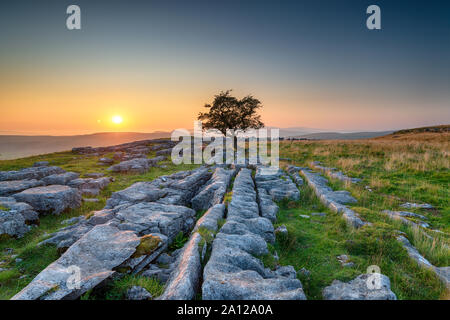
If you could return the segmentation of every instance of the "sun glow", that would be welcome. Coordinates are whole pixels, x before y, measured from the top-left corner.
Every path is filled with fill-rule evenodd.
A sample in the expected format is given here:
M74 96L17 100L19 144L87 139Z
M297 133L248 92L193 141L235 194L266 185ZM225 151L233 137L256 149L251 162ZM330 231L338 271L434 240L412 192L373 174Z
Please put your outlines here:
M112 117L112 122L116 124L119 124L123 122L123 118L121 116L117 115Z

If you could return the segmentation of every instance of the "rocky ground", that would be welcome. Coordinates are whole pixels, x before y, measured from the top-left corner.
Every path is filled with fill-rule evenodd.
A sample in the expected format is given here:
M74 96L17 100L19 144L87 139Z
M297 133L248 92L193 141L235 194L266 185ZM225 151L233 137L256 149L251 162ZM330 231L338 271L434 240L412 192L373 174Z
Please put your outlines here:
M308 225L333 219L344 222L346 231L339 236L351 241L358 232L369 232L377 226L351 208L359 200L346 190L334 190L325 176L347 183L358 184L361 180L314 162L310 167L285 166L284 170L258 165L197 166L188 170L176 170L169 174L157 174L149 179L147 175L170 166L166 160L174 144L165 140L147 140L111 147L75 149L70 153L80 159L95 159L98 172L69 171L42 160L25 169L0 171L0 236L5 243L19 242L45 226L39 224L91 206L97 209L64 220L59 228L53 227L27 251L51 250L53 259L28 279L4 278L11 285L12 281L23 284L9 291L13 300L94 299L206 299L266 299L303 300L316 297L310 289L311 270L299 266L298 257L289 264L295 245L298 233ZM320 287L320 298L338 300L372 299L393 300L398 296L391 288L391 278L385 274L364 272L370 261L353 261L352 255L341 254L333 257L343 270L351 270L343 280L339 275ZM433 278L440 288L449 286L449 266L433 266L409 241L400 230L396 239L404 255ZM300 205L308 198L317 199L326 211L298 215L295 219L301 226L293 230L285 213L287 207ZM386 216L427 234L426 216L406 211L386 211ZM6 260L0 263L0 281L3 273L13 272L33 259L24 254L14 257L14 249L3 248ZM80 276L75 286L72 280L74 273ZM419 204L407 203L406 208ZM312 262L301 261L304 266ZM279 222L286 221L288 227ZM115 190L108 190L112 184Z

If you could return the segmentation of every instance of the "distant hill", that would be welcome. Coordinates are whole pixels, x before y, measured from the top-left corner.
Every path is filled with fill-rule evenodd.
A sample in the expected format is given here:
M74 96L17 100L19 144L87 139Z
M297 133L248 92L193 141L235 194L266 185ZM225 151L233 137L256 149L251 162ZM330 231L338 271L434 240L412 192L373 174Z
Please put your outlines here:
M400 130L388 135L375 138L376 140L395 141L407 141L411 142L413 141L421 143L446 143L450 142L450 125L442 125L438 126L433 126L417 128L407 129Z
M437 126L432 126L416 128L408 129L404 129L397 131L393 132L394 135L399 134L419 133L428 133L426 132L433 133L437 133L450 132L450 125L441 125Z
M365 139L383 136L393 133L393 131L383 131L381 132L354 132L350 133L330 132L323 132L307 134L295 136L295 138L309 139L314 140L350 140Z
M170 132L137 133L129 132L120 132L118 133L98 133L85 135L65 136L32 136L10 135L0 135L0 159L13 159L42 154L70 150L74 147L92 146L93 147L110 146L139 140L165 138L170 137Z

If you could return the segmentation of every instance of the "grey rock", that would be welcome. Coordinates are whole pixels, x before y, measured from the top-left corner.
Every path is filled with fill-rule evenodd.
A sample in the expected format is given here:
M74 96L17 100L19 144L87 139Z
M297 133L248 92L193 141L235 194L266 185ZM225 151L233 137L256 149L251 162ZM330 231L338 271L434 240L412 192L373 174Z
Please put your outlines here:
M95 152L93 148L91 147L74 147L76 148L72 148L72 153L79 154L87 154Z
M29 180L22 180L4 181L0 181L0 196L9 196L27 189L43 185L43 182L33 179Z
M400 211L396 211L384 210L383 213L387 214L390 218L394 220L398 220L407 225L409 225L416 228L420 226L420 227L427 228L429 227L429 224L422 221L418 221L417 223L406 218L404 217L417 217L419 216L425 218L423 216L412 213Z
M155 201L162 197L166 195L168 191L160 188L153 182L138 182L123 190L113 193L111 197L107 201L106 208L112 208L117 206L122 203L134 204L135 203L144 202Z
M79 174L74 172L65 172L67 173L57 174L51 175L43 178L42 181L43 181L45 185L66 185L71 181L76 179L79 178Z
M327 215L325 212L315 212L310 214L312 215L310 216L318 216L323 217Z
M130 160L124 161L118 164L111 166L108 170L113 172L120 173L141 173L139 174L145 173L149 170L150 166L149 159L145 158L138 158Z
M192 200L192 208L197 211L201 210L205 210L217 204L221 203L223 199L231 180L235 173L234 169L228 170L220 167L215 169L214 173L211 178L207 183Z
M127 293L127 300L148 300L152 299L152 295L144 288L139 286L134 286L128 290Z
M28 285L12 298L12 300L34 300L39 299L48 300L75 299L90 289L112 276L114 273L113 269L132 256L141 240L132 232L126 231L121 231L115 227L106 224L94 227L91 231L86 234L66 251L59 259L51 264L40 273ZM68 281L72 276L74 271L69 268L75 266L79 268L81 277L78 288Z
M156 151L156 156L170 156L172 151L172 148L167 148L169 149L165 149Z
M278 235L278 234L287 236L288 232L287 227L284 225L282 225L278 227L275 230L275 234Z
M145 277L152 278L159 280L159 281L164 284L169 281L170 275L172 270L168 269L160 268L159 269L153 270L147 270L143 272L142 272L141 276Z
M171 275L163 293L160 299L163 300L192 300L198 291L202 268L199 247L202 238L199 233L195 233L185 245L182 252L179 256L176 263L177 266Z
M95 198L83 198L83 200L82 198L83 202L96 203L100 201L99 199Z
M198 228L205 228L209 230L214 232L217 231L218 227L218 221L224 217L226 206L223 204L217 204L212 207L198 220L194 229L194 231L198 230Z
M77 223L85 219L85 217L83 216L78 216L80 217L75 217L68 219L65 220L60 223L64 225L68 225L72 224Z
M301 214L300 216L299 214L299 217L307 219L310 219L310 216Z
M106 157L103 157L99 159L98 162L101 165L110 165L114 163L114 160Z
M107 177L103 177L101 178L96 179L88 178L80 178L73 180L68 183L68 187L69 186L73 188L76 188L80 191L82 195L95 196L99 194L101 190L108 186L111 181L111 178Z
M21 238L26 233L30 230L30 227L26 225L24 217L16 211L12 210L6 211L0 210L0 235L8 235L14 237Z
M320 162L316 161L312 163L312 167L321 171L326 174L332 178L339 180L343 182L354 183L358 183L363 180L357 178L353 178L349 177L341 172L342 171L337 171L335 168L325 167L320 164Z
M337 260L342 264L342 263L346 263L350 258L347 255L343 254L344 255L337 256Z
M167 265L172 263L174 259L169 255L167 253L163 253L156 259L156 263L161 264Z
M297 278L297 274L293 266L280 266L274 271L276 275L282 276L291 279L295 279Z
M65 172L64 170L58 167L54 166L45 166L41 167L36 167L26 168L21 170L15 171L0 171L0 181L24 180L39 180L47 176L54 174L60 174Z
M258 189L265 189L272 197L273 201L280 201L284 199L295 200L299 200L300 196L300 192L289 176L284 174L281 169L268 167L264 166L258 166L255 176L256 186L257 184Z
M115 218L120 222L119 228L123 230L132 230L141 235L152 233L160 233L168 237L170 243L180 231L183 232L187 232L191 230L195 222L195 211L189 208L182 206L159 204L161 203L139 203L118 211Z
M41 213L59 214L68 208L73 209L81 206L81 196L78 190L66 186L56 185L52 185L50 186L31 188L14 195L16 201L24 202L29 204L37 211Z
M358 214L345 205L347 203L355 203L356 199L353 198L348 191L333 191L328 185L328 180L318 173L314 173L307 169L302 169L301 171L308 183L322 203L334 212L341 213L348 224L356 228L359 228L369 223L363 221Z
M49 162L47 161L37 161L39 162L35 162L33 165L33 167L39 167L48 166L49 164Z
M203 300L216 300L243 299L247 300L262 299L306 299L299 280L290 278L265 269L263 263L256 256L268 254L266 241L263 237L268 238L271 233L273 238L273 227L268 219L260 217L255 188L250 170L243 167L238 174L234 182L232 199L228 207L228 213L226 222L214 239L210 258L204 269L203 275L202 296Z
M171 142L167 142L169 143L163 143L155 145L154 145L150 148L152 151L156 151L164 149L168 149L174 146L175 145Z
M310 277L311 273L310 271L305 268L301 268L298 272L304 276L308 278Z
M302 186L304 183L303 179L300 177L299 172L301 168L296 166L289 165L287 168L287 171L290 175L297 186Z
M349 267L349 268L354 266L355 264L352 262L346 262L348 263L343 263L342 266L345 267Z
M342 282L338 280L334 280L331 285L325 288L322 293L325 300L397 300L396 296L390 289L390 283L389 278L381 274L363 274L347 283ZM379 277L379 288L376 286L369 286L367 282L371 281L370 277Z
M450 266L442 267L436 267L429 262L426 258L421 255L418 251L409 241L406 237L401 235L396 238L403 246L407 251L408 255L420 266L427 269L432 270L441 280L449 289L450 287Z
M276 219L279 208L273 201L272 198L264 188L258 188L258 202L261 213L261 216L266 218L270 220L272 223L276 222Z
M400 205L400 207L406 208L409 209L416 208L429 209L433 209L434 207L430 204L422 204L406 202L406 203Z
M0 206L2 206L15 211L19 214L23 216L24 219L26 224L37 224L39 221L39 215L29 204L22 202L17 202L14 197L0 197Z

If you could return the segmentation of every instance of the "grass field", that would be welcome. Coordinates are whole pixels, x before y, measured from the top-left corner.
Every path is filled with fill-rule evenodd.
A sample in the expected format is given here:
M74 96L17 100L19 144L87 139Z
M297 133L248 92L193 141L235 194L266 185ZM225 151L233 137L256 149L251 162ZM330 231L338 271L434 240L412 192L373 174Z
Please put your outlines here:
M393 290L399 299L436 299L448 297L444 286L431 272L418 267L407 255L395 238L399 230L406 233L410 240L428 260L437 266L450 266L449 240L450 224L449 190L450 172L450 134L446 132L406 132L375 139L351 141L285 141L280 144L280 157L292 159L282 165L293 164L306 167L313 161L321 161L323 165L338 168L348 175L362 179L362 183L349 185L329 179L333 189L348 189L358 201L352 208L373 225L356 230L350 229L340 215L330 212L323 207L307 185L300 188L301 198L298 202L281 202L277 225L285 224L289 232L287 238L278 239L271 250L277 250L282 265L291 264L298 270L304 268L310 271L310 276L299 273L308 299L321 299L321 290L335 279L347 281L364 272L371 265L377 265L390 279ZM148 181L160 176L195 167L186 165L176 166L169 161L165 161L166 168L153 168L146 174L127 175L107 173L116 180L101 192L98 203L83 203L82 207L57 216L42 216L39 225L21 239L0 239L0 268L9 269L0 273L0 299L8 299L29 283L37 274L59 256L55 246L35 246L50 234L62 227L61 222L71 217L88 214L94 210L101 210L112 192L123 189L138 181ZM107 172L105 167L97 164L98 157L73 155L70 151L15 160L0 161L0 170L14 170L31 166L34 162L46 160L68 171L78 172L82 175L93 172ZM444 232L438 233L427 230L434 240L427 239L422 233L393 221L381 212L386 209L397 210L400 204L406 201L431 204L436 208L432 210L409 210L425 215L432 228ZM158 282L137 276L129 276L112 283L107 292L94 296L88 291L82 299L122 299L127 289L133 285L145 286L153 295L158 295L163 288ZM354 267L342 267L335 257L346 253L354 263ZM313 216L309 219L303 218L299 214L309 215L313 212L327 212L325 217ZM230 192L224 200L230 199ZM23 261L16 262L17 257Z
M287 225L290 234L288 241L277 241L276 248L283 264L293 264L298 269L304 267L312 272L310 278L301 278L309 298L316 299L321 297L320 290L334 279L348 280L365 270L370 265L378 265L383 273L390 277L392 287L399 299L436 299L446 297L445 286L430 272L417 267L395 239L399 231L405 232L412 243L421 253L436 266L450 266L449 236L450 228L449 184L450 179L449 162L450 133L423 133L409 132L369 140L349 141L287 141L280 144L280 156L292 159L288 163L300 166L309 166L312 161L321 161L324 166L338 168L351 177L357 177L363 180L360 184L346 184L329 178L330 184L334 190L349 190L358 201L352 208L364 219L373 223L372 227L365 227L358 230L349 230L341 217L329 212L326 218L316 217L309 219L300 218L298 214L308 214L319 210L326 212L308 186L302 187L301 200L297 203L292 203L280 211L278 223ZM381 212L386 209L400 210L399 205L405 202L430 203L436 208L432 210L410 210L426 216L432 228L444 232L438 233L429 230L425 231L434 238L426 238L422 232L391 220ZM348 254L356 266L350 269L341 267L336 257L341 254Z

